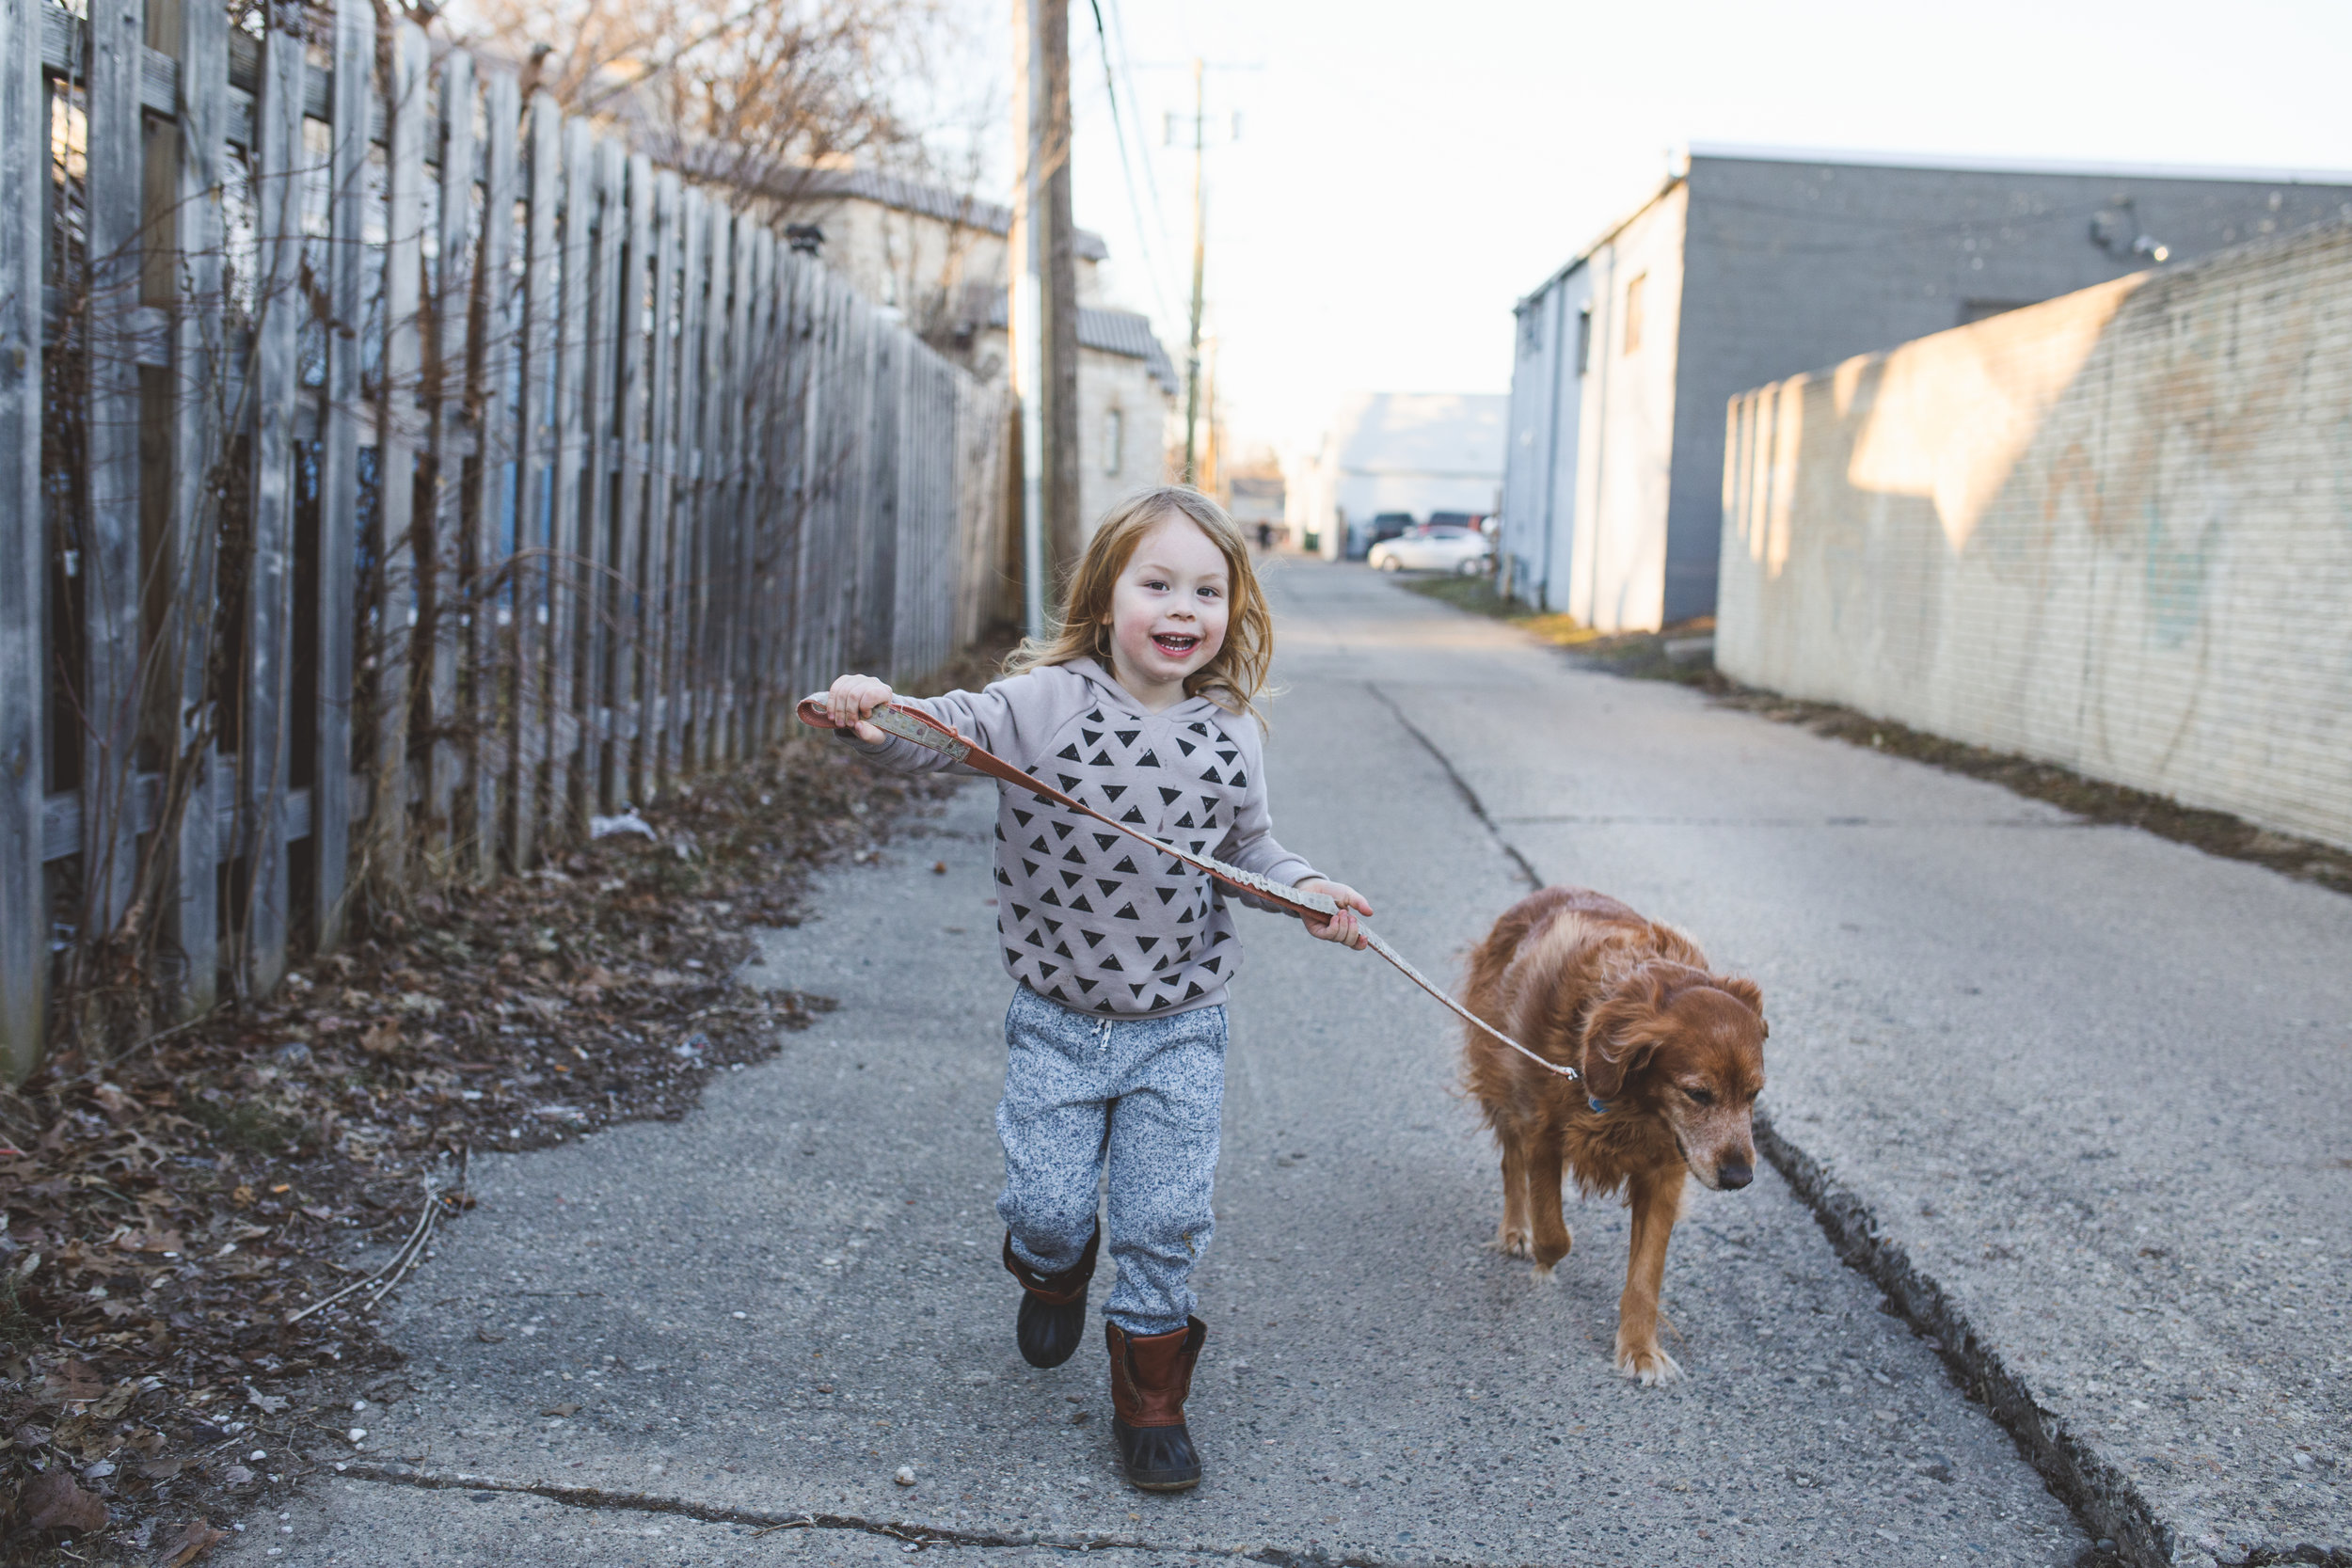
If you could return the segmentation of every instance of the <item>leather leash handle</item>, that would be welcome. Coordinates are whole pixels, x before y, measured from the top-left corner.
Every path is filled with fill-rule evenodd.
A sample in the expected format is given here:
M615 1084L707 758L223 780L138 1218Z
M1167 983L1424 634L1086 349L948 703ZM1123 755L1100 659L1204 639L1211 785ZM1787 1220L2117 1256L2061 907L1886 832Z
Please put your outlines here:
M942 753L956 762L1097 820L1247 895L1302 916L1311 913L1327 920L1339 911L1331 897L1277 884L1259 875L1167 843L1110 816L1006 762L920 710L894 699L874 710L866 721L885 732ZM1359 926L1373 950L1452 1012L1545 1069L1573 1081L1581 1077L1575 1068L1549 1060L1481 1019L1427 978L1375 931ZM836 729L822 695L802 699L795 711L802 722L819 729Z

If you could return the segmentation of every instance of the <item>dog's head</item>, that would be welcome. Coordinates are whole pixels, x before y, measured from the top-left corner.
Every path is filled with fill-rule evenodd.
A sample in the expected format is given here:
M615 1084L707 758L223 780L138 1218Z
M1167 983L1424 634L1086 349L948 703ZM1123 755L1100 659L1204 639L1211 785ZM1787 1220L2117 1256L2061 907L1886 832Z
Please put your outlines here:
M1712 975L1682 964L1646 964L1592 1010L1584 1026L1581 1068L1589 1095L1615 1109L1656 1114L1669 1125L1690 1170L1709 1189L1742 1189L1753 1180L1756 1161L1751 1110L1764 1084L1762 1047L1768 1033L1758 989L1746 979Z

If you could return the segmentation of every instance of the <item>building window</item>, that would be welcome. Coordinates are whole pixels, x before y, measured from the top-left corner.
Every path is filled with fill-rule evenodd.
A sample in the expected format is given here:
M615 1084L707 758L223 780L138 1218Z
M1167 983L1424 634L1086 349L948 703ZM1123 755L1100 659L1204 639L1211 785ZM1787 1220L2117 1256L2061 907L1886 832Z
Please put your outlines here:
M1629 355L1637 351L1641 343L1644 323L1644 294L1646 273L1635 276L1627 285L1625 303L1625 320L1623 335L1623 353Z
M1575 360L1576 372L1581 375L1588 373L1592 334L1593 315L1591 304L1587 302L1580 310L1578 318Z
M1106 475L1115 476L1121 472L1123 442L1123 414L1120 409L1113 408L1105 411L1104 425L1104 452L1101 470Z

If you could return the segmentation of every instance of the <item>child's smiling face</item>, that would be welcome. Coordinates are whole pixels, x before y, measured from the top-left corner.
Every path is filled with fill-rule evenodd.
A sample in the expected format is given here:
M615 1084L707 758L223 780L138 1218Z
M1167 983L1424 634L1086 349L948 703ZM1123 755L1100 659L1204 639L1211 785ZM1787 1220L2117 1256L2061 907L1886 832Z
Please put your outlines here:
M1114 673L1130 693L1155 710L1182 698L1184 680L1210 661L1222 647L1230 615L1230 573L1223 552L1197 524L1179 514L1170 514L1144 535L1115 582L1107 622L1112 629Z

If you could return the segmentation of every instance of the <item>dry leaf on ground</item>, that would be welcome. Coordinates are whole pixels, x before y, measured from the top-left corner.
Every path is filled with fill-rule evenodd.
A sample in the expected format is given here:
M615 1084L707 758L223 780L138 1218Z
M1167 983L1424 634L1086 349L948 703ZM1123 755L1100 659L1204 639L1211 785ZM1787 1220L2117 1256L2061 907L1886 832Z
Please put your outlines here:
M184 1568L204 1555L217 1543L227 1538L228 1532L212 1528L206 1520L199 1518L190 1521L176 1540L167 1544L164 1550L171 1554L164 1561L164 1568Z
M102 1499L81 1489L61 1465L35 1477L24 1488L20 1502L32 1528L39 1529L67 1529L85 1531L103 1529L108 1523L108 1513Z

